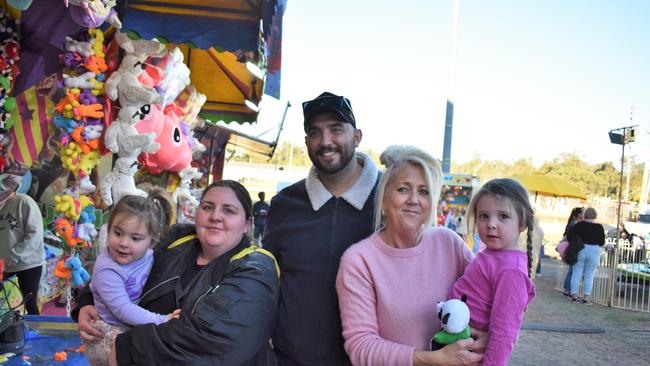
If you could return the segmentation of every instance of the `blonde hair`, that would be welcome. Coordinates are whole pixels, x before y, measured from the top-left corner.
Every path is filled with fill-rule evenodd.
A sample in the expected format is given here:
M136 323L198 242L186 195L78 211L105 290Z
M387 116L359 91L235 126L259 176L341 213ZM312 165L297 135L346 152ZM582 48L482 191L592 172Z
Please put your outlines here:
M441 192L442 180L442 174L441 165L438 159L433 158L430 154L417 147L409 145L392 145L385 149L380 156L380 162L387 168L382 175L377 187L375 198L374 227L375 231L379 230L383 225L382 204L387 186L393 177L397 168L404 164L409 164L417 167L421 167L424 173L429 191L429 198L431 201L431 211L429 216L425 222L425 226L432 226L437 212L437 202Z

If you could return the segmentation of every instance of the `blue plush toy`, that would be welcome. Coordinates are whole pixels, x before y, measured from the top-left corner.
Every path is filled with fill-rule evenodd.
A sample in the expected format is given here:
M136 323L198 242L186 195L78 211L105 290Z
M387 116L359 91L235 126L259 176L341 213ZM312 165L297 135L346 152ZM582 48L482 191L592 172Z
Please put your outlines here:
M90 280L90 276L86 270L82 267L80 259L76 256L68 258L65 265L71 272L72 286L75 287L82 286Z
M78 222L81 223L94 223L95 219L96 219L95 212L95 207L92 205L87 205L82 211L81 209L80 216Z

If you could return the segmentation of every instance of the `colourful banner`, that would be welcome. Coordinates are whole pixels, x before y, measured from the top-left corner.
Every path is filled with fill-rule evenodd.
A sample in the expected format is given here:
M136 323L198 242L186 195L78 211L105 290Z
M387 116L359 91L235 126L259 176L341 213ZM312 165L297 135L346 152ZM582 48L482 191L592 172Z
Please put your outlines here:
M14 125L9 132L13 142L9 155L16 161L24 164L29 167L36 161L40 152L46 144L49 136L52 131L53 103L47 95L41 95L37 92L37 88L34 86L29 88L16 97L17 111L16 120Z

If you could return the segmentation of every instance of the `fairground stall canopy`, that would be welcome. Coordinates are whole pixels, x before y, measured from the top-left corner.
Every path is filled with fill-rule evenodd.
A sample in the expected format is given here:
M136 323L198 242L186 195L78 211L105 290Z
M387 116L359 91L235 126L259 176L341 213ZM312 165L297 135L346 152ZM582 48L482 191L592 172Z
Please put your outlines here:
M164 1L130 0L118 2L117 10L123 25L121 30L136 38L157 39L167 44L169 48L176 46L183 52L184 62L189 66L191 83L208 98L200 115L211 122L253 123L257 120L259 106L263 93L279 99L280 93L282 21L287 0L226 0ZM37 1L21 14L22 45L19 66L21 72L18 76L14 88L19 110L18 121L15 135L14 158L30 167L47 140L51 104L38 85L49 86L47 78L63 68L58 57L64 50L66 37L78 35L86 31L71 19L63 1ZM267 142L251 137L254 145L266 144L263 154L273 151L276 142ZM241 140L250 137L239 133L237 146L242 146ZM216 154L223 150L223 145L210 152ZM229 138L223 144L234 142ZM110 29L105 29L105 33L110 34Z
M169 1L129 0L124 10L123 30L146 39L156 39L177 46L183 51L186 63L190 68L192 85L208 97L201 116L212 121L237 122L253 122L257 119L258 106L264 93L279 99L280 89L282 19L287 0L215 0Z

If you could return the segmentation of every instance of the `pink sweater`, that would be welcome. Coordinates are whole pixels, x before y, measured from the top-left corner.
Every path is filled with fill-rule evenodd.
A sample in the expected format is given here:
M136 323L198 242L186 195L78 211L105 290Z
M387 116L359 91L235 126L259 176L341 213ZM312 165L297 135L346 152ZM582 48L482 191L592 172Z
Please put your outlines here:
M488 331L489 339L483 362L483 366L502 365L507 365L522 323L526 306L531 302L535 294L535 288L528 276L526 253L518 250L494 250L486 249L483 252L479 252L477 256L467 268L464 275L455 284L450 294L450 298L460 299L462 295L467 295L467 304L470 310L470 326L477 329Z
M383 242L377 233L349 248L342 257L336 284L339 298L345 347L354 365L412 365L414 350L428 350L431 337L441 328L436 312L436 303L445 300L453 284L461 275L472 258L472 254L457 234L445 228L430 228L424 232L421 242L413 248L399 249L390 246Z

